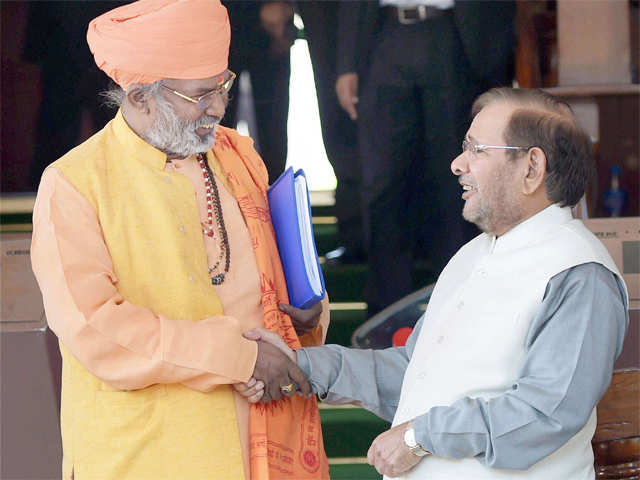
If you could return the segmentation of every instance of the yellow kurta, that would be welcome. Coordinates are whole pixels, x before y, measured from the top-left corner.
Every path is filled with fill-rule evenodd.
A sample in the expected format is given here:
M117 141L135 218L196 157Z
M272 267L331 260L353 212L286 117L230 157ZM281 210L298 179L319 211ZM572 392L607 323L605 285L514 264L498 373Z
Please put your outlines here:
M43 292L49 323L61 340L63 356L62 429L64 446L64 478L69 478L73 469L76 478L243 478L239 430L246 438L246 405L238 420L229 383L247 380L252 373L256 352L255 343L242 339L241 332L261 324L258 280L247 282L257 295L243 303L233 288L234 266L250 275L257 275L255 264L233 250L245 252L249 236L228 219L229 208L223 205L232 243L232 270L220 293L227 315L222 315L222 307L207 275L207 257L218 257L201 234L197 185L168 164L164 155L136 137L119 114L105 129L55 163L45 177L63 176L42 185L34 215L33 267ZM64 196L66 187L94 209L64 211L55 196ZM242 306L242 319L232 316L233 305ZM234 204L240 227L244 225L238 209ZM95 245L102 243L104 249L96 254ZM221 197L231 197L221 188Z

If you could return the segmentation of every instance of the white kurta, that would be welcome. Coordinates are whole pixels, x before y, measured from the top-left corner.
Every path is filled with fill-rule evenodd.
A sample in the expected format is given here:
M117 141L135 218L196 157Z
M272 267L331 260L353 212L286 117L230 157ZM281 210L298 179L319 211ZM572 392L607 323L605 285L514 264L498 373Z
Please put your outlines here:
M616 266L603 245L577 220L572 219L570 209L552 205L498 238L483 234L464 246L452 259L442 273L429 303L425 321L404 379L399 407L394 418L394 426L425 413L434 406L447 406L464 397L490 399L512 389L525 358L525 339L549 281L554 275L574 266L590 262L600 263L619 277ZM595 409L586 425L560 449L525 471L489 469L472 458L450 459L433 456L425 458L403 478L409 479L479 479L520 478L545 480L594 479L593 456L590 442L596 425Z

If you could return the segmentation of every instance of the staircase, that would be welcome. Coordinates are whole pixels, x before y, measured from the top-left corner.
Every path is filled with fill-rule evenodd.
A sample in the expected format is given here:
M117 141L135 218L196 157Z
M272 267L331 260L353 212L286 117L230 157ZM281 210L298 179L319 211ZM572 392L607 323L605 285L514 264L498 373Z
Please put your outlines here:
M377 417L364 409L349 405L343 406L334 406L320 403L320 410L325 448L330 464L330 474L332 479L351 480L377 479L382 478L366 461L366 454L371 443L376 436L389 428L389 423ZM366 320L366 304L363 300L363 289L366 272L366 265L327 267L323 263L322 267L327 291L330 299L331 322L325 343L349 346L352 332ZM332 216L332 205L318 205L312 195L312 210L316 247L320 255L338 246L336 218Z
M320 408L325 448L329 461L331 478L342 480L365 480L383 478L366 461L367 452L373 440L381 433L389 428L390 424L367 411L355 406L333 406L326 404L320 404ZM367 270L366 264L334 267L325 266L321 257L326 288L330 299L331 322L325 343L351 346L351 336L354 330L367 320L363 292ZM314 231L317 250L320 255L338 246L336 219L333 215L333 200L331 196L318 192L311 192L311 199ZM424 266L418 266L414 272L415 284L416 289L434 281L434 273Z

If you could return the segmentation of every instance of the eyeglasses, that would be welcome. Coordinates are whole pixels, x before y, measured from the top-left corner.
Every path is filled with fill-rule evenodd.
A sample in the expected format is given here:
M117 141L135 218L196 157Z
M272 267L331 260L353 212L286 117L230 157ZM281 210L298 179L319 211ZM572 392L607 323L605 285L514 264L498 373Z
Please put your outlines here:
M521 150L526 151L532 147L509 146L497 145L491 145L477 144L465 139L462 143L462 151L463 153L468 151L475 155L486 150L491 149Z
M199 110L205 110L209 105L211 100L216 96L224 96L228 94L233 85L236 75L233 71L228 71L229 77L225 79L215 88L197 97L192 97L173 89L161 83L161 86L172 93L185 100L196 105Z

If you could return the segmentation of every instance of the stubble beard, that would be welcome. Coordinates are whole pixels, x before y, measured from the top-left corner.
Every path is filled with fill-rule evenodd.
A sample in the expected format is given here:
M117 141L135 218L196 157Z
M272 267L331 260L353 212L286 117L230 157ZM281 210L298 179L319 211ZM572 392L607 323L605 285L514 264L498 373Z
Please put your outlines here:
M522 209L513 188L514 179L503 171L497 171L489 184L489 187L483 188L483 192L477 190L474 195L465 202L462 214L464 219L476 225L479 229L488 234L494 234L498 231L507 231L519 223L522 217ZM475 205L468 202L475 201Z

